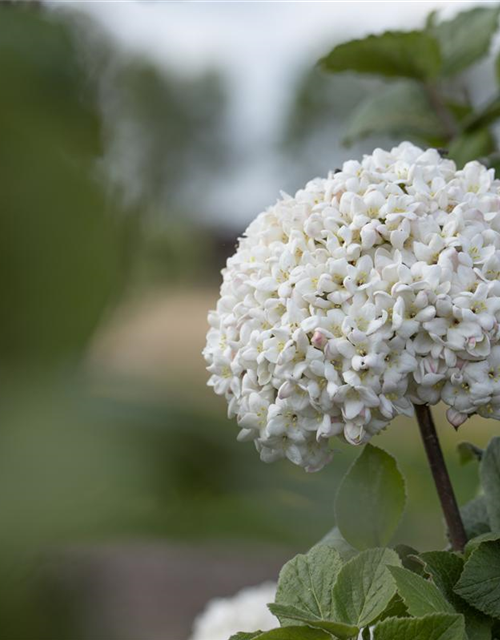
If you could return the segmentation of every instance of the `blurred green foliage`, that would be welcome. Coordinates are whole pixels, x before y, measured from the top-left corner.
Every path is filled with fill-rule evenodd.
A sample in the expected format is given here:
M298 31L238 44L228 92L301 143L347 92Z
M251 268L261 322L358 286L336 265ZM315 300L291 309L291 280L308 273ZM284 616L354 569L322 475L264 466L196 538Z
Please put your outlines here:
M0 75L3 87L0 105L0 286L0 349L2 364L18 366L23 361L36 362L59 361L80 352L105 311L119 292L124 278L131 219L121 215L106 197L104 188L95 175L95 160L101 153L100 121L90 99L87 82L79 63L75 45L66 27L56 20L49 20L41 12L7 6L1 9L0 32Z
M365 98L355 109L348 123L344 138L347 143L372 135L387 135L399 138L408 138L427 145L447 148L450 156L461 166L467 162L479 158L493 166L498 166L498 148L491 127L500 116L500 99L498 91L486 105L478 105L471 94L466 73L470 67L488 55L492 39L498 28L499 7L496 3L491 6L477 7L458 14L451 20L441 22L435 12L429 15L425 29L405 32L387 32L338 45L320 61L320 66L329 73L351 72L374 76L386 81L386 86ZM498 58L494 65L499 69Z

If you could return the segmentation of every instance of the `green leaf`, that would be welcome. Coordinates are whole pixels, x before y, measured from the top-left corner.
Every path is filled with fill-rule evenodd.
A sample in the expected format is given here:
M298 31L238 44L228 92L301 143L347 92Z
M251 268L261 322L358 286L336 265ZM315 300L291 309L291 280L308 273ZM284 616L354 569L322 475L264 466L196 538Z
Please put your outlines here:
M292 627L278 628L265 632L245 633L241 633L231 636L230 640L251 640L255 639L262 640L331 640L331 635L323 631L303 626L299 626L297 627Z
M454 139L449 146L449 157L454 160L459 167L463 167L467 162L478 159L479 157L488 155L496 150L496 145L495 140L491 133L488 129L476 129L470 132L464 132Z
M404 568L396 567L388 567L391 573L396 582L398 592L405 603L411 616L418 617L433 613L455 613L454 608L445 598L434 584Z
M330 547L336 550L339 554L343 562L345 562L353 557L359 552L347 542L343 537L338 527L335 527L325 535L316 546L320 546L321 545Z
M382 546L388 543L398 525L404 510L406 497L404 479L394 458L383 450L367 443L361 454L353 464L342 481L336 498L335 511L337 524L341 533L350 544L359 549Z
M442 125L423 90L417 84L409 82L400 82L395 85L375 94L362 102L355 111L349 123L345 137L345 141L349 144L357 139L376 134L387 134L404 137L416 137L426 141L438 140L443 142L446 137Z
M396 595L392 599L384 610L382 614L376 619L375 623L390 617L409 617L408 609L400 596L396 592Z
M438 41L428 32L418 31L408 32L386 32L380 35L371 35L363 39L346 42L336 46L328 55L321 59L319 64L327 71L334 72L352 71L389 77L412 78L421 80L436 77L440 68L440 51Z
M472 606L490 616L500 618L500 540L483 542L472 553L466 563L462 574L455 588L455 592L463 598Z
M336 578L342 566L342 561L338 552L329 546L321 545L316 545L305 555L300 554L285 564L280 573L276 596L276 603L279 604L295 606L306 613L310 617L315 617L321 619L328 619L331 613L332 601L332 588Z
M451 20L440 23L429 31L436 36L441 46L442 64L442 75L451 76L462 71L488 53L492 37L497 28L499 9L496 4L492 7L478 7L471 10L459 13L456 17Z
M360 630L358 626L354 625L350 625L330 620L320 619L311 616L295 607L275 604L269 604L269 610L279 619L294 620L302 623L310 627L323 630L342 640L346 640L358 634Z
M486 504L485 495L481 495L466 503L460 510L460 511L467 536L469 540L477 536L490 532L491 530Z
M423 566L419 559L419 554L417 550L407 545L403 544L398 544L394 548L401 560L403 567L421 576L423 572Z
M400 566L401 562L395 551L388 549L371 549L363 552L345 564L339 573L332 592L332 619L347 624L363 627L371 623L380 616L396 593L396 587L395 582L388 570L388 566Z
M459 455L459 461L461 465L465 465L472 461L478 461L480 462L484 454L484 450L469 442L460 442L457 446L457 451Z
M495 71L495 75L497 82L497 84L500 84L500 51L496 56L494 65Z
M491 640L492 620L469 605L459 596L455 593L454 588L460 577L463 570L464 560L455 553L443 551L421 553L420 559L424 562L425 570L431 577L438 588L459 613L464 614L467 636L468 640Z
M423 552L419 557L424 565L425 572L431 577L433 581L443 594L454 604L458 599L453 589L463 570L464 562L461 557L452 552L442 551Z
M468 541L464 550L465 560L469 559L471 555L483 542L496 541L500 539L500 533L491 531L480 535Z
M373 636L373 640L463 640L465 636L464 621L463 616L459 615L445 614L442 613L438 614L433 614L420 618L409 618L405 619L401 618L390 618L376 625Z
M490 441L484 454L480 467L480 475L481 485L484 492L486 507L492 531L500 531L500 437L493 437Z

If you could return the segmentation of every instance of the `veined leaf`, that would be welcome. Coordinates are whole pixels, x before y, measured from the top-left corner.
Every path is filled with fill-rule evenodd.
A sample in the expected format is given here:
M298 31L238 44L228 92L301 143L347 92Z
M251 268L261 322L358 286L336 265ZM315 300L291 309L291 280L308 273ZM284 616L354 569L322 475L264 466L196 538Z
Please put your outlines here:
M415 617L419 617L434 613L455 613L455 609L452 606L436 586L427 580L417 575L406 569L398 567L388 567L391 573L396 582L398 592L405 603L411 616Z
M350 625L334 621L315 618L311 618L308 614L302 611L297 608L284 605L270 604L269 607L271 613L280 619L292 620L300 622L310 627L323 630L333 635L341 640L347 640L356 636L360 630L356 625Z
M338 552L331 547L323 545L316 545L305 555L300 554L285 564L280 573L276 596L276 604L294 606L306 613L309 617L326 619L330 617L332 602L332 587L342 566L342 561Z
M442 551L434 551L421 554L420 559L424 562L425 571L432 579L434 583L455 609L459 613L464 614L466 631L468 640L491 640L491 634L492 620L472 607L464 600L454 592L454 588L460 577L463 570L464 560L458 555L452 552Z
M332 613L331 618L336 621L361 627L367 626L377 619L383 612L396 593L396 584L389 571L387 566L401 566L401 562L395 551L388 549L371 549L363 552L345 564L339 572L332 594Z
M500 618L500 541L484 541L474 550L465 564L463 572L455 588L455 592L463 598L472 606L486 614L496 618Z
M241 632L235 635L231 636L230 640L305 640L331 640L331 635L319 629L315 629L303 626L293 627L277 628L266 632L244 633Z
M441 613L439 614L433 614L419 618L389 618L376 625L374 631L373 640L465 640L464 620L462 615L445 614Z

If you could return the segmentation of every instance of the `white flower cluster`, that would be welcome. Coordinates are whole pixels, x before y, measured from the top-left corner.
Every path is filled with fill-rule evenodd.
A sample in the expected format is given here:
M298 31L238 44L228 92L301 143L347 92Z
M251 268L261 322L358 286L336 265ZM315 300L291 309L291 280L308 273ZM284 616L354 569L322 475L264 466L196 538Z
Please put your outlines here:
M406 141L388 152L378 148L361 162L349 161L325 179L315 179L293 197L287 196L252 221L225 269L218 308L209 315L210 328L204 353L215 392L228 398L230 416L237 416L241 440L253 440L264 462L286 457L309 470L320 469L330 458L328 439L340 435L352 444L363 444L399 414L413 415L413 403L435 404L442 399L449 407L447 417L456 428L472 414L500 419L500 181L494 179L494 172L473 161L460 170L432 148L424 151Z
M274 602L276 591L276 583L268 582L257 586L245 588L232 597L228 598L218 598L210 601L203 612L196 619L193 626L193 632L190 640L226 640L238 632L243 631L252 632L256 630L266 631L278 626L278 621L267 608L267 603Z

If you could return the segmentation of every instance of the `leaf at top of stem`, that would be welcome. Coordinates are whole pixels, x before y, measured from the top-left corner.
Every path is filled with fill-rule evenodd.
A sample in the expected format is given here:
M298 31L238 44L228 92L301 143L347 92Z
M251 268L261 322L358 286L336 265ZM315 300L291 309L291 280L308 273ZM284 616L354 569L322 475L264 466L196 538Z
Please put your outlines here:
M414 31L402 32L388 31L379 35L371 35L363 39L353 40L337 45L330 53L320 60L319 64L327 71L332 72L352 71L360 73L373 74L391 78L397 77L423 80L437 77L440 67L440 51L438 42L430 32L422 31Z

